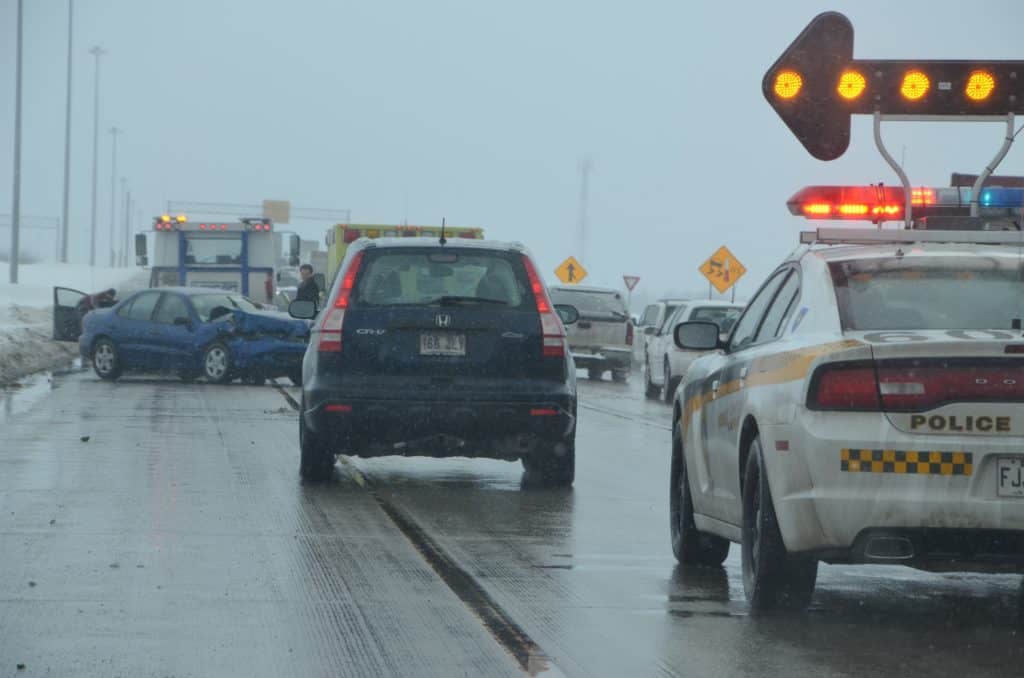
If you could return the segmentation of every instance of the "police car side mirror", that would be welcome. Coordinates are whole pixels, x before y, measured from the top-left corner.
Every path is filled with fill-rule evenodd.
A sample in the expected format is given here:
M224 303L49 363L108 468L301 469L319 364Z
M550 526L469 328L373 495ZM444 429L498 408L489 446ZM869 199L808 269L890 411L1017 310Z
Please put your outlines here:
M677 347L684 350L703 351L711 351L720 347L719 326L713 322L694 321L679 323L674 329L674 339Z
M288 312L291 317L299 319L313 319L317 314L317 303L307 300L295 300L290 303L288 307Z
M579 312L577 308L571 305L558 304L553 307L564 325L570 325L576 323L579 319Z

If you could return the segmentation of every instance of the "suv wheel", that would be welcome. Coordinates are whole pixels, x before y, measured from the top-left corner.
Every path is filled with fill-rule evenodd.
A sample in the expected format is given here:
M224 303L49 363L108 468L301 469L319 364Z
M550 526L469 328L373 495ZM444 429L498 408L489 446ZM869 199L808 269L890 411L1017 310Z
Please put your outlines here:
M764 467L763 454L759 438L755 437L750 444L742 491L742 571L746 597L753 611L777 608L802 609L809 605L815 586L818 564L816 559L788 554L782 539Z
M300 476L304 481L321 482L331 479L335 463L335 456L332 450L310 431L308 431L303 420L302 413L305 409L304 401L300 411L299 433L300 445Z
M612 380L615 382L622 383L626 382L628 378L629 372L628 370L612 370Z
M604 370L597 368L588 368L587 372L588 376L588 379L597 381L602 379L603 374Z
M539 446L533 454L522 458L523 465L528 475L533 476L543 484L560 487L568 487L573 484L575 475L575 438L563 443ZM558 454L557 446L565 446L564 454Z
M674 428L670 480L670 530L672 549L675 556L680 564L711 566L720 566L729 554L730 542L722 537L701 532L695 525L694 511L682 445L681 425L677 423Z

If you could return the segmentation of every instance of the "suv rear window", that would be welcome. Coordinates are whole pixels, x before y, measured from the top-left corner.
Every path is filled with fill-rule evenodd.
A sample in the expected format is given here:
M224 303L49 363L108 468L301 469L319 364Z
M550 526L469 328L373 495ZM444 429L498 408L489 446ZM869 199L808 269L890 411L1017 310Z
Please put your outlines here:
M353 303L364 306L428 306L450 302L473 303L519 308L528 297L522 265L505 252L444 248L446 249L416 249L368 250L354 290Z
M987 255L971 257L900 257L834 262L829 264L844 330L890 330L1011 329L1013 320L1020 318L1024 292L1022 279L1021 260L1018 256Z
M553 303L573 305L582 313L600 313L620 315L626 317L626 307L621 294L611 291L578 290L559 288L555 288L550 290Z

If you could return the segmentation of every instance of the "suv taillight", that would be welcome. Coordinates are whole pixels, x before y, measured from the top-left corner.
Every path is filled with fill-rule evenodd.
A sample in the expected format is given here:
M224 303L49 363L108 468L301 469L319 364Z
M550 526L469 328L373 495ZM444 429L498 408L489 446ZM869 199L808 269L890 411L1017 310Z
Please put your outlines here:
M349 305L352 291L363 257L363 252L357 252L353 258L343 277L337 299L333 305L327 308L320 326L317 348L319 352L340 352L342 348L342 331L345 311Z
M542 356L547 357L553 357L564 358L566 351L566 335L564 327L560 319L555 312L546 291L532 262L527 255L523 255L523 263L526 270L541 321L541 328L543 337Z

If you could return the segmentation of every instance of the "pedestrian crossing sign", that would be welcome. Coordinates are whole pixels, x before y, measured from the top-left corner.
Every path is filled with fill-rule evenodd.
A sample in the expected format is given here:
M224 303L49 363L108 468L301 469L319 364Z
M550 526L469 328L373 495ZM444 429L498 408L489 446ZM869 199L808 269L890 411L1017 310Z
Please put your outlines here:
M562 283L569 284L579 284L587 275L587 271L574 257L570 256L560 264L555 270L555 274Z

